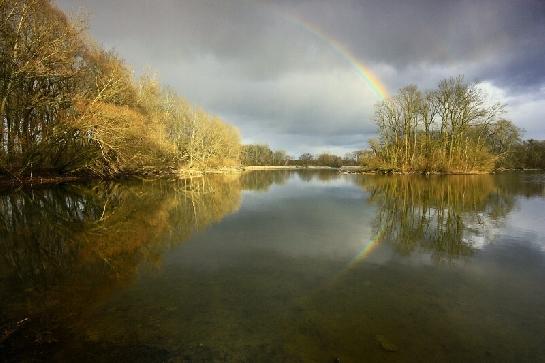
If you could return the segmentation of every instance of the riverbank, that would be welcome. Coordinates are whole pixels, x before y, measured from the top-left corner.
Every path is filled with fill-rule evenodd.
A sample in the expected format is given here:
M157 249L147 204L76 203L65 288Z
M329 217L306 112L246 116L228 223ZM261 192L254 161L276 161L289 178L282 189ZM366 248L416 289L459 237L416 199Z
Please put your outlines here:
M481 175L492 174L496 171L479 171L475 170L467 171L459 171L455 170L449 171L404 171L393 169L371 169L359 166L344 166L338 169L340 173L347 174L352 174L375 175Z
M18 188L24 186L30 186L51 185L67 183L83 182L84 181L94 179L87 176L43 176L41 177L26 177L18 178L0 177L0 189Z
M231 167L229 168L207 169L202 170L192 169L178 169L156 170L147 172L118 174L118 175L104 177L92 175L79 175L75 174L67 175L63 175L47 173L24 177L20 177L0 176L0 189L7 189L23 187L32 187L36 186L86 182L94 180L107 181L134 179L139 179L143 180L150 179L162 179L167 178L180 179L184 179L201 176L207 174L234 174L241 173L243 169Z
M522 172L541 172L545 171L544 169L528 168L522 168L512 169L500 168L488 171L480 171L476 170L468 171L460 171L456 170L448 171L426 171L428 172L420 171L403 171L392 169L370 169L359 166L343 166L339 168L339 172L345 174L379 175L487 175L501 173L507 173L511 172L515 173Z
M286 165L284 166L247 166L243 167L244 172L245 171L264 170L338 170L339 168L332 167L328 166L308 166L290 165Z
M452 175L488 175L496 173L493 171L488 172L484 171L448 171L450 172L429 171L425 172L421 171L409 171L387 170L379 170L357 169L359 170L351 169L347 170L340 167L339 172L343 174L348 174L371 175L421 175L425 176L434 175L445 175L443 176Z
M151 172L130 174L122 174L114 176L103 177L88 175L55 175L47 174L29 177L18 177L0 176L0 190L22 187L32 187L36 186L86 182L94 180L108 181L134 179L147 180L171 178L174 179L184 179L202 176L208 174L238 174L248 171L302 170L326 170L337 171L342 174L375 175L482 175L512 172L540 172L545 170L539 169L497 169L489 172L481 171L461 171L439 172L426 172L412 171L406 172L390 169L370 169L359 166L342 166L338 168L327 166L305 166L287 165L285 166L256 166L234 167L201 170L193 169L186 169L155 171Z
M148 180L169 178L176 179L184 179L202 176L208 174L238 174L248 171L263 171L286 170L330 170L335 171L340 169L328 166L303 166L288 165L284 166L252 166L230 167L207 169L177 169L151 170L146 172L117 174L113 176L103 177L91 175L78 175L74 174L68 175L60 175L52 173L35 174L31 177L12 177L5 175L0 177L0 190L12 189L12 188L40 186L85 182L96 180L108 181L134 179Z

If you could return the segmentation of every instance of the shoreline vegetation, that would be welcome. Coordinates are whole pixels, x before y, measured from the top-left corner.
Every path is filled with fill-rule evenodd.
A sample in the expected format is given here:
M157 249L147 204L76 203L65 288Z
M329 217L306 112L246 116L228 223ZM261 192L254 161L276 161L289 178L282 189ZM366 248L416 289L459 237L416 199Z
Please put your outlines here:
M93 179L153 178L174 177L183 178L210 173L231 173L245 170L326 169L373 174L482 174L504 169L545 169L545 141L522 140L522 131L510 121L502 118L505 105L491 104L476 84L468 84L461 76L441 81L436 89L422 92L413 84L376 105L375 120L378 127L378 138L369 141L369 149L351 152L342 157L326 152L316 155L305 153L295 159L282 150L273 150L264 144L242 145L238 129L187 101L173 90L160 84L157 76L149 71L137 78L116 52L104 49L86 34L85 19L71 19L49 0L2 0L0 4L0 140L0 185L50 184Z
M85 31L85 21L70 19L49 0L5 0L0 2L0 139L0 176L18 181L40 176L95 178L109 179L128 175L141 176L171 174L181 170L197 171L235 167L240 165L240 138L239 131L219 118L191 104L173 90L160 84L157 77L150 71L136 78L123 60L116 53L104 49L93 41Z
M467 171L459 172L455 171L445 172L429 172L407 171L404 172L390 169L369 169L363 166L342 166L338 167L326 166L311 166L289 165L282 166L270 165L268 166L247 166L235 168L225 168L221 169L180 171L150 175L138 174L134 174L118 175L114 177L106 178L101 178L85 175L56 175L58 176L47 175L27 177L17 179L0 177L0 191L11 188L57 185L69 183L79 183L97 180L106 181L133 180L137 179L144 180L169 179L180 180L193 178L211 174L220 174L224 175L235 174L242 174L246 172L259 171L299 171L303 170L328 171L335 171L341 174L376 175L378 176L391 175L419 175L423 176L440 175L446 176L451 175L485 175L514 172L544 172L545 169L537 168L500 168L489 172L481 171Z
M442 80L436 89L421 92L414 84L403 88L398 93L376 105L375 118L379 131L378 139L370 140L370 150L364 157L364 162L370 169L389 170L402 173L423 173L466 174L489 173L510 162L515 148L521 141L522 130L517 127L509 120L502 118L506 106L499 103L491 103L486 94L474 83L466 83L462 76Z

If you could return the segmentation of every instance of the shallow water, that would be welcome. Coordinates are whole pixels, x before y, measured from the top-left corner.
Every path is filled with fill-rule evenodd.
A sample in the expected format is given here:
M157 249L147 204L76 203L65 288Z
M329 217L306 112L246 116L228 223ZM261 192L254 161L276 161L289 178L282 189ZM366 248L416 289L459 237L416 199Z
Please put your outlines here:
M0 361L21 361L264 362L364 362L385 361L534 362L545 360L545 174L431 177L342 175L320 171L259 171L236 176L213 176L185 181L98 183L0 193Z

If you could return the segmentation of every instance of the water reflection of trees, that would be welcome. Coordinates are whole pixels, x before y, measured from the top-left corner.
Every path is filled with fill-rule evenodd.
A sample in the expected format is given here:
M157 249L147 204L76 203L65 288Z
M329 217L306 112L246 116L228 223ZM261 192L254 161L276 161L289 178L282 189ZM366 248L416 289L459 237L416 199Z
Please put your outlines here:
M270 171L247 171L241 174L240 178L240 182L242 189L246 190L261 191L267 191L271 186L276 184L281 185L285 183L289 178L293 171L287 170L274 170Z
M312 169L311 169L304 169L298 170L296 172L299 178L305 182L309 182L313 180L318 180L321 182L327 182L339 179L341 176L337 170Z
M342 176L335 170L309 169L299 169L295 170L248 171L243 173L240 178L242 189L246 190L263 191L268 191L272 185L280 185L285 184L289 178L295 175L301 180L305 182L310 182L313 180L318 180L321 182L329 182L340 178Z
M500 174L495 177L495 181L502 193L515 193L518 195L529 198L531 197L538 196L545 197L545 174L541 173L508 173Z
M0 328L7 322L27 317L49 315L57 318L82 315L85 309L134 277L138 268L146 264L157 265L165 248L183 242L196 231L201 230L239 208L240 198L240 184L237 176L212 176L188 180L163 182L99 183L14 192L0 196L0 317Z
M509 188L499 188L494 177L487 176L450 176L446 177L382 176L363 177L357 180L370 194L369 199L378 206L377 218L375 227L385 241L393 245L401 254L409 254L417 250L429 251L437 261L441 261L471 255L478 246L489 239L489 235L514 206L515 199Z

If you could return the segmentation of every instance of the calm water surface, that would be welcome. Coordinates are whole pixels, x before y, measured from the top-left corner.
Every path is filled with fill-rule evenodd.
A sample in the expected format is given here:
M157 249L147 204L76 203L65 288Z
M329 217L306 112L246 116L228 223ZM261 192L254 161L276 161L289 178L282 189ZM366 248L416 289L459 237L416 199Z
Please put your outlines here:
M0 193L0 361L283 362L419 362L438 361L473 362L545 362L545 174L484 176L408 177L357 176L315 171L276 171L178 181L96 183Z

